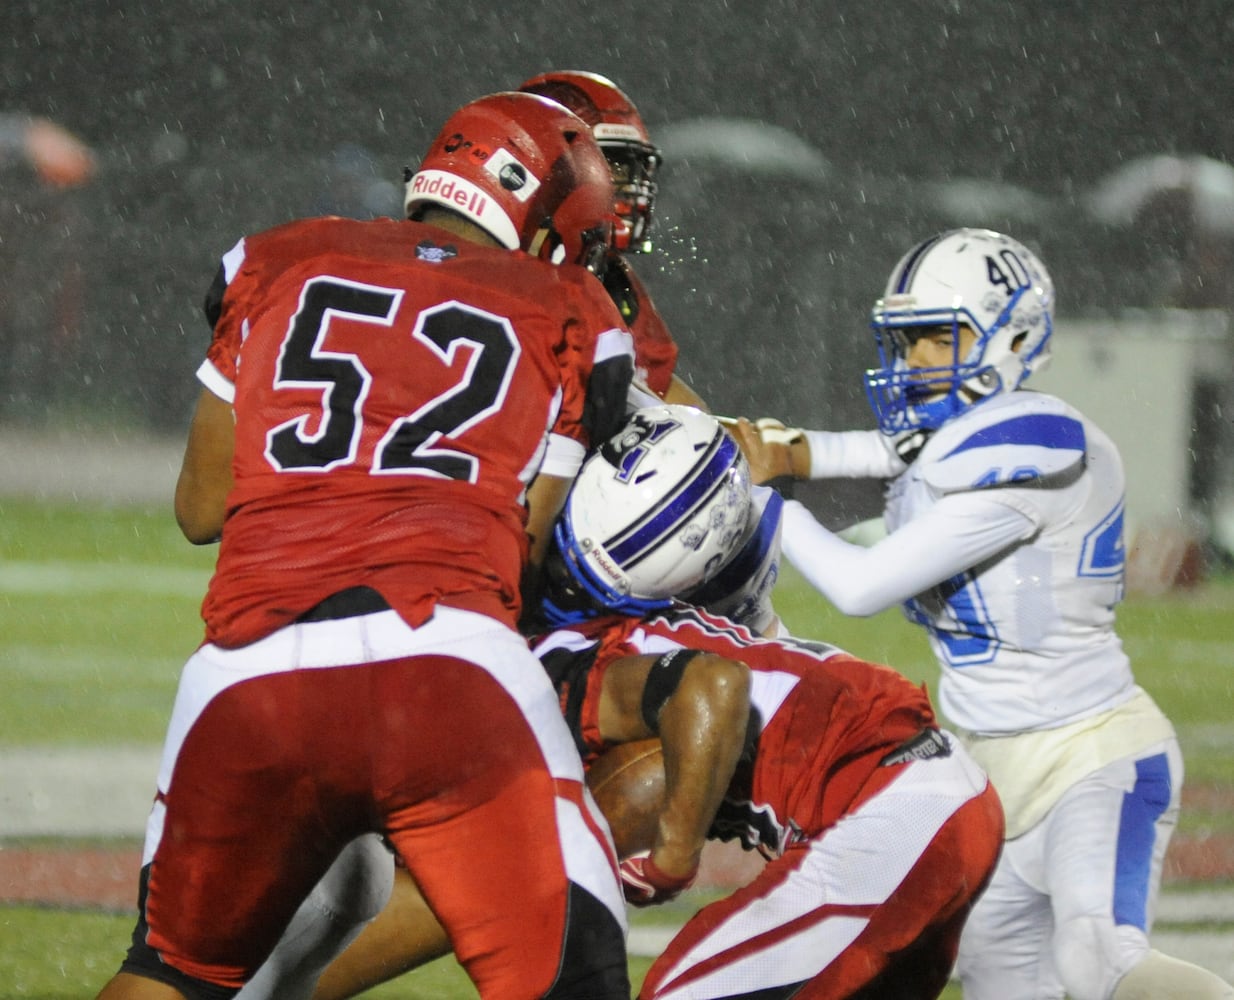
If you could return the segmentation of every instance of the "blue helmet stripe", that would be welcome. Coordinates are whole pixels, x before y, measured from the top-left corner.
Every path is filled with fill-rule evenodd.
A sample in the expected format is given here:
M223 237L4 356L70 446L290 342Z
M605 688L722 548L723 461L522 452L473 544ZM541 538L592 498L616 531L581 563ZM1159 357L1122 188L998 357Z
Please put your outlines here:
M895 292L898 294L906 291L917 268L924 254L940 240L941 236L935 236L921 243L905 260L904 265L899 274L895 279Z
M662 500L660 504L622 534L604 542L604 546L614 560L624 568L634 565L659 546L665 537L679 530L682 523L711 498L717 489L723 486L726 472L738 460L739 450L734 440L719 427L711 444L689 475L684 485Z

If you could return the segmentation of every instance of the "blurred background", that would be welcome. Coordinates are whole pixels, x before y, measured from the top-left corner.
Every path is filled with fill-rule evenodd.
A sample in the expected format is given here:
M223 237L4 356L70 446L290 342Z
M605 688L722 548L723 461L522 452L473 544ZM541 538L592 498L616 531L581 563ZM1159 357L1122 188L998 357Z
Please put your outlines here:
M221 255L242 235L304 214L399 215L402 165L413 163L457 105L551 68L586 68L612 77L634 99L665 155L654 254L635 261L681 346L680 371L716 410L832 428L871 426L860 375L875 359L866 317L893 264L911 244L941 228L976 224L1009 231L1039 252L1054 275L1059 301L1057 383L1072 401L1123 435L1143 519L1171 522L1224 558L1234 540L1231 309L1234 304L1234 65L1234 7L1224 0L1170 6L1117 0L1027 4L995 0L777 0L707 4L655 1L500 4L475 0L244 5L215 0L7 0L0 24L0 434L104 432L121 442L182 435L197 389L193 373L210 338L199 307ZM826 484L805 490L805 499L831 524L854 522L878 508L877 487Z

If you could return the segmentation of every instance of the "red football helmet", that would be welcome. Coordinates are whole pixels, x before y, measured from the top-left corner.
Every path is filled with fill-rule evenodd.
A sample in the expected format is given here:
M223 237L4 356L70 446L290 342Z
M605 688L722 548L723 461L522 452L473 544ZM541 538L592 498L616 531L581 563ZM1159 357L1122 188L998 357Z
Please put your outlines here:
M557 102L527 94L510 92L489 95L463 106L448 119L415 172L407 171L404 208L411 219L426 205L443 206L476 223L508 249L520 249L555 263L578 263L598 270L612 240L614 191L607 163L585 123Z
M615 211L624 226L618 227L614 244L619 250L650 251L650 233L657 187L655 179L661 160L660 151L652 142L641 116L626 94L608 78L585 71L553 71L531 78L520 85L519 91L544 96L563 104L591 126L593 134L609 162L617 195Z

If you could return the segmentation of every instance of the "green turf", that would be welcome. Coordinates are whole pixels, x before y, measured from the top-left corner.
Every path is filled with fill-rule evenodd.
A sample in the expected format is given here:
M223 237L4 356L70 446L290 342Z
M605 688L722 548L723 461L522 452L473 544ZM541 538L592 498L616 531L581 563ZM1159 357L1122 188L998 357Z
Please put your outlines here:
M132 918L92 913L56 911L25 907L0 908L0 985L0 996L30 1000L77 1000L94 995L114 972L132 930ZM362 994L366 1000L461 1000L478 997L475 988L455 960L448 956ZM633 992L637 992L652 959L636 957L628 962ZM949 986L942 1000L957 1000L961 996L957 987ZM654 922L654 917L634 916L633 921Z
M0 996L36 1000L76 1000L94 995L116 969L122 956L122 949L132 931L132 918L94 913L71 912L25 907L0 908Z
M186 544L167 510L108 508L0 500L0 687L0 745L59 744L159 744L168 717L180 666L201 638L198 607L213 563L213 550ZM1226 578L1160 598L1131 598L1119 610L1119 627L1141 683L1175 721L1188 762L1188 783L1214 785L1234 793L1234 762L1227 718L1234 684L1228 668L1234 649L1234 580ZM58 1000L92 995L116 967L132 930L130 917L9 906L0 912L0 995ZM933 688L937 673L923 635L893 610L869 619L849 619L834 611L787 566L775 601L789 628L799 635L831 641L869 659L889 663ZM454 962L447 959L369 993L369 998L475 996L474 990ZM1234 811L1213 807L1211 811L1185 810L1180 829L1234 829ZM647 959L631 960L634 983L646 973ZM657 919L640 913L635 921Z
M72 744L159 743L168 718L180 666L201 638L199 607L213 562L214 550L187 544L167 511L49 505L0 500L0 679L9 695L0 701L0 744Z

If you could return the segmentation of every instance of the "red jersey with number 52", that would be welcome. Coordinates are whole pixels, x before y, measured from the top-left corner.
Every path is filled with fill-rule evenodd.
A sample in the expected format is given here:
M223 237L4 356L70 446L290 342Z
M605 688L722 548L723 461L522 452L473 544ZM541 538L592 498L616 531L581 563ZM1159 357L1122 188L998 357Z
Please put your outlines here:
M629 335L599 280L579 266L554 266L524 254L462 241L435 227L395 220L358 221L331 217L294 222L244 239L226 255L205 307L215 334L199 376L209 389L233 403L236 421L234 472L217 566L203 606L208 641L231 647L249 643L283 626L324 598L348 587L369 585L413 626L427 619L438 600L515 622L526 550L524 490L538 471L571 477L588 445L620 427L632 365Z

